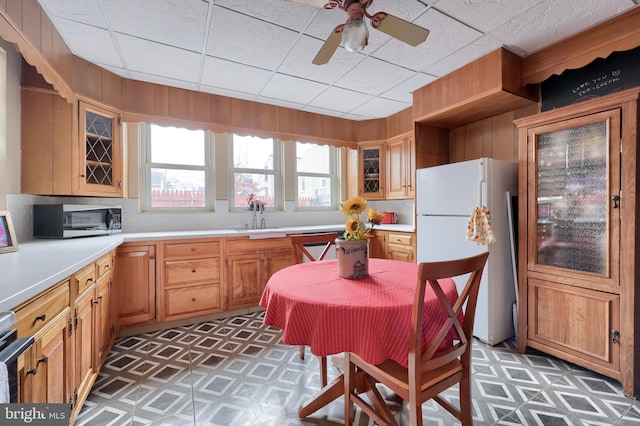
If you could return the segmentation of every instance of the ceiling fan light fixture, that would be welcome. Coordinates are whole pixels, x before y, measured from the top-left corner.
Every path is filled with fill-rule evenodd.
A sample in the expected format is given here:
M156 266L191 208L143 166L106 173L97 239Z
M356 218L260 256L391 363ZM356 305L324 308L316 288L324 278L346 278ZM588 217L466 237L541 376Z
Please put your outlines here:
M368 29L365 22L360 16L349 20L344 26L342 33L342 43L345 49L350 52L354 52L361 51L368 43Z

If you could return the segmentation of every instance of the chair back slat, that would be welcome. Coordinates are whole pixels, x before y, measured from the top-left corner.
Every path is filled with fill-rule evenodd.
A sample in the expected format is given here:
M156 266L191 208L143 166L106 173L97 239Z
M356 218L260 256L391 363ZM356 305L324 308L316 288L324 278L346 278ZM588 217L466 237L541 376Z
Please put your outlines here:
M335 244L335 240L337 237L337 233L321 233L319 234L303 234L293 235L290 237L292 243L295 261L297 263L303 263L306 259L313 261L323 260L326 256L331 248ZM310 253L306 246L310 244L324 246L322 253L316 257Z
M483 270L490 253L486 252L479 255L467 258L449 261L421 263L419 268L418 279L411 321L411 340L409 350L409 370L413 369L419 378L420 372L439 367L459 358L470 356L471 343L478 292ZM446 318L427 348L423 352L423 322L424 300L427 283L436 295L441 307L446 314ZM459 277L469 275L465 286L453 305L440 286L439 279ZM444 343L453 338L454 342L447 347Z

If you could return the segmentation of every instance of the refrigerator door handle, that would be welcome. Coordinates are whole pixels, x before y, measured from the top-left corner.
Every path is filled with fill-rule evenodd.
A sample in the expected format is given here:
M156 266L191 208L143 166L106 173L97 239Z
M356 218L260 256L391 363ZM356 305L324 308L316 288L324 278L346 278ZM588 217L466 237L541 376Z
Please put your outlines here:
M482 196L482 191L483 187L482 184L487 181L486 180L485 163L484 159L481 159L479 163L480 173L479 172L478 191L478 207L482 207L483 203Z

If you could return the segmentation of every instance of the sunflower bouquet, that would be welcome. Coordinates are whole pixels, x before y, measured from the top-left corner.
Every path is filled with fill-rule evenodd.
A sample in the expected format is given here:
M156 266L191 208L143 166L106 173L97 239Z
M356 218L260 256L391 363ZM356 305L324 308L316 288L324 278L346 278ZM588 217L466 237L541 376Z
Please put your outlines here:
M353 241L367 239L371 238L371 232L375 225L379 225L384 218L385 214L374 210L373 208L367 208L367 204L367 200L361 197L354 197L341 204L341 209L344 214L348 216L345 226L345 230L343 234L343 239ZM358 216L363 213L367 209L366 216L369 226Z

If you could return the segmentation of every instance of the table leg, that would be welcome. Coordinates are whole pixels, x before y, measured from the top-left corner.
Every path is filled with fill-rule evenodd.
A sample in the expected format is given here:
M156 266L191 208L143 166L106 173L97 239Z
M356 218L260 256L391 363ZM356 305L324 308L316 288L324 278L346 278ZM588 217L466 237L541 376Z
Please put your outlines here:
M305 418L327 405L339 397L344 394L344 378L342 374L337 377L321 390L320 394L316 396L313 400L304 405L299 408L299 418Z

